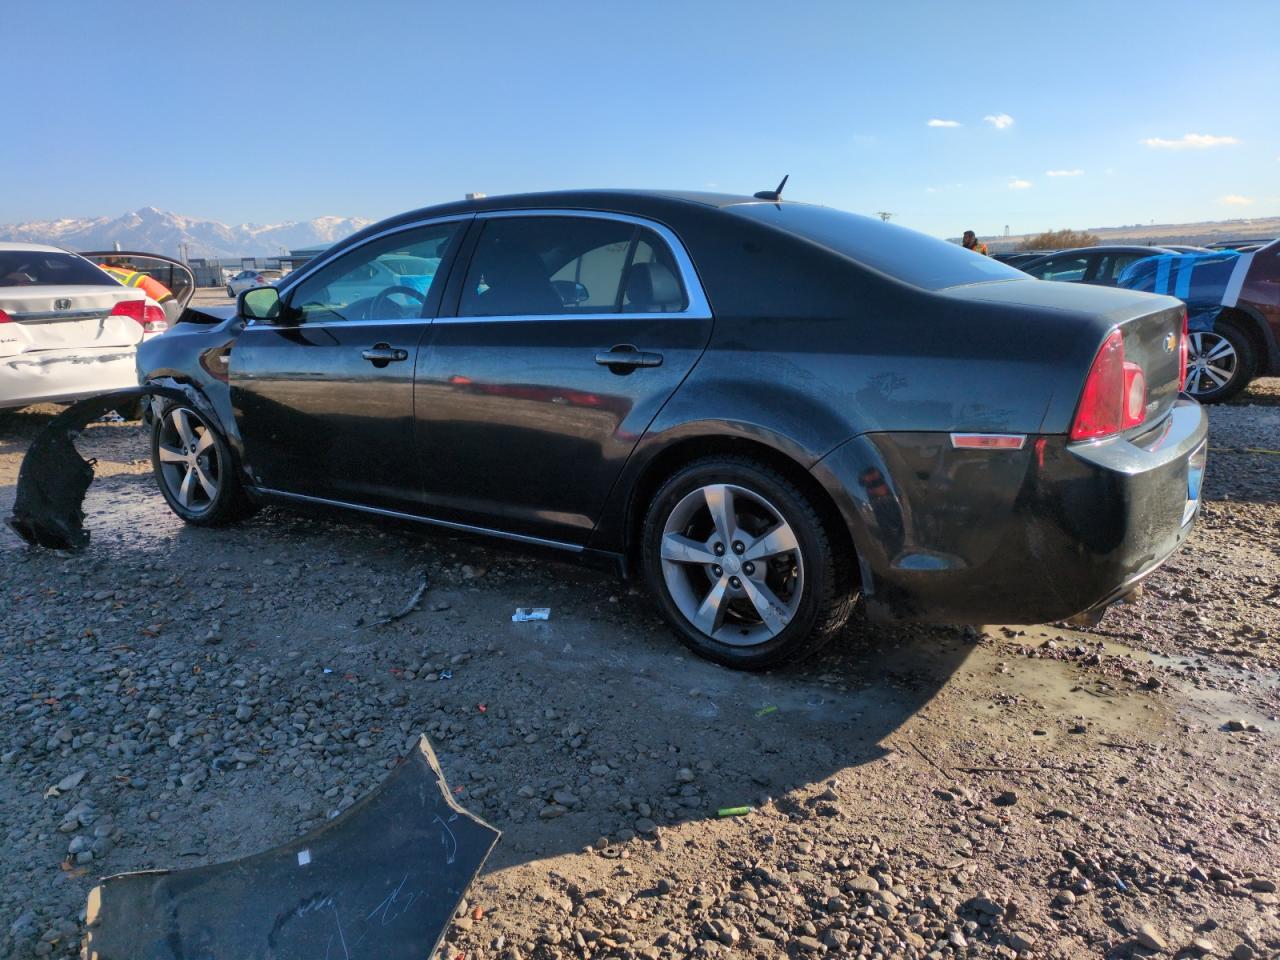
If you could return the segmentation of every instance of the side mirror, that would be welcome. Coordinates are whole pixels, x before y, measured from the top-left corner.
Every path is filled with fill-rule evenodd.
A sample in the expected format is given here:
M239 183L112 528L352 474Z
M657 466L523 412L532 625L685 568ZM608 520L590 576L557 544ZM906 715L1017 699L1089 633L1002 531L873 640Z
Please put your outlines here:
M239 295L237 302L238 313L242 318L270 322L278 322L282 309L278 290L272 286L264 286L246 290Z

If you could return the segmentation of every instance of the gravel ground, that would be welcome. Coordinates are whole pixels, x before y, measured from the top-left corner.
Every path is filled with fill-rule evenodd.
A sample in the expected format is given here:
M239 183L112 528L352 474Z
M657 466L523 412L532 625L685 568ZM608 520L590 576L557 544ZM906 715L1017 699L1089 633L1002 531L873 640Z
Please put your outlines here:
M155 493L138 424L94 424L80 443L100 473L87 499L92 546L76 557L25 549L7 529L0 536L0 957L75 956L87 892L101 874L218 862L283 843L345 808L377 784L421 731L429 735L460 800L505 833L449 934L446 957L1084 957L1279 956L1280 644L1280 380L1257 382L1238 404L1214 408L1205 515L1189 546L1152 579L1145 596L1085 633L1058 628L882 629L859 624L823 659L766 675L740 675L685 656L642 593L605 575L545 558L410 529L265 510L240 527L212 532L182 527ZM8 515L22 451L53 408L0 414L0 513ZM388 626L368 626L410 597L425 570L431 581L419 612ZM511 623L514 608L551 606L549 623ZM749 814L719 818L719 808L743 806Z

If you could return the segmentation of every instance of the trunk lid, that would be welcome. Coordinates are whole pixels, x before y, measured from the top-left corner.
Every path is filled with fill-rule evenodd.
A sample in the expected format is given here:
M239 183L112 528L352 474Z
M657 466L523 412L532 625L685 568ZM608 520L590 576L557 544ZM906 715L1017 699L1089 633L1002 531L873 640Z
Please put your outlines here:
M1147 393L1146 415L1142 423L1127 432L1136 435L1147 431L1171 410L1178 396L1181 371L1180 343L1185 305L1175 298L1115 288L1076 283L1044 281L1030 279L977 284L947 289L945 294L959 299L1033 308L1028 321L1052 322L1051 310L1076 321L1096 339L1092 345L1095 354L1112 328L1120 329L1124 343L1125 360L1140 364L1145 377ZM1079 371L1081 388L1088 371L1087 364Z
M140 291L113 284L105 284L101 287L81 285L0 287L0 307L12 321L0 324L0 358L46 350L117 348L134 346L142 340L144 332L141 325L128 316L112 316L111 311L118 302L144 299Z

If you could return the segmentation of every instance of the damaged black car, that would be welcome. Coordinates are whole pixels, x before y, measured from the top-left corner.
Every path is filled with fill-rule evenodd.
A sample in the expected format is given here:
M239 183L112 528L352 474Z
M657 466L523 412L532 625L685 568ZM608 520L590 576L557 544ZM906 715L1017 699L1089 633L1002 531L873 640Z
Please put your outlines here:
M1179 300L1122 290L1041 282L1005 265L898 226L777 197L602 191L487 198L417 210L371 226L335 246L277 286L245 291L236 307L189 310L173 331L139 348L139 379L188 389L187 398L155 397L152 449L160 490L175 513L193 525L229 524L263 501L352 510L486 534L608 560L642 574L674 631L697 653L733 667L761 668L816 650L840 631L861 596L872 619L953 623L1044 623L1099 610L1131 591L1187 538L1198 509L1206 446L1206 416L1181 390L1185 313Z

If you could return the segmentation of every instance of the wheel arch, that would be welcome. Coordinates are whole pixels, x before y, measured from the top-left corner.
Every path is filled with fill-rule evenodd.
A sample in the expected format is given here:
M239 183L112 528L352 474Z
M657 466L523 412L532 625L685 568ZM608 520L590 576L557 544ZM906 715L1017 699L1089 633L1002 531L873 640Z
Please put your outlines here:
M1238 304L1233 307L1224 307L1214 322L1230 322L1248 336L1255 349L1258 365L1254 373L1255 377L1280 372L1280 346L1266 321L1262 316L1246 306Z
M623 518L623 552L629 569L637 569L644 517L654 496L663 483L689 463L714 456L735 456L746 457L778 471L801 490L818 511L836 548L849 551L850 556L857 557L857 552L852 535L835 501L827 490L800 461L794 450L784 450L781 444L775 445L758 436L750 437L735 433L718 432L687 434L665 445L647 458L629 487Z

